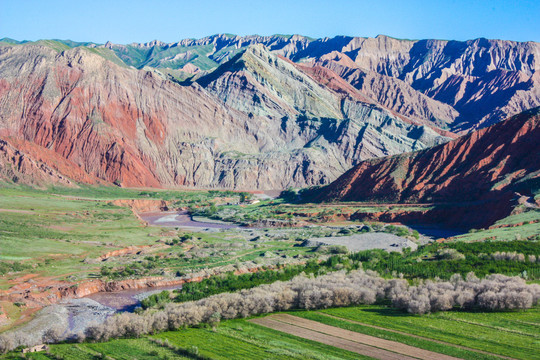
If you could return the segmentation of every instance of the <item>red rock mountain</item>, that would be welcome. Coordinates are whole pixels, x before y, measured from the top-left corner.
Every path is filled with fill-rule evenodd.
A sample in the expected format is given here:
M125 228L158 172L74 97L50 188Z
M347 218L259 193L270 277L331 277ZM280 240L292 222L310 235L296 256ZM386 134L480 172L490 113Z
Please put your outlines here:
M511 210L511 200L516 192L527 195L532 195L540 189L540 108L535 108L490 127L479 130L447 143L420 151L365 161L360 163L329 185L306 193L307 198L312 201L363 201L413 203L429 203L449 205L457 203L466 203L477 205L485 211L482 215L488 222ZM489 212L497 212L497 216L488 216Z
M373 38L342 37L315 39L299 36L248 36L216 35L198 40L189 39L170 44L155 41L145 44L116 45L109 43L102 45L47 40L23 44L0 38L0 137L28 159L46 166L74 182L94 182L98 179L124 186L277 189L327 184L363 160L423 149L497 122L509 116L540 105L540 47L538 43L479 39L462 42L431 40L409 41L380 36ZM25 179L5 165L0 172L5 179ZM11 151L4 164L16 164L15 152Z
M260 45L250 47L204 79L206 89L197 84L182 85L167 79L158 71L138 70L107 60L115 55L107 49L91 49L80 47L63 51L43 45L26 44L0 47L0 137L11 143L16 139L42 148L40 162L69 178L73 174L55 160L59 156L85 173L87 179L97 178L130 187L170 187L181 186L253 189L278 189L327 183L363 159L419 149L449 140L431 127L404 120L382 106L340 93L313 80L288 61L278 57ZM71 178L76 181L89 182L84 176Z

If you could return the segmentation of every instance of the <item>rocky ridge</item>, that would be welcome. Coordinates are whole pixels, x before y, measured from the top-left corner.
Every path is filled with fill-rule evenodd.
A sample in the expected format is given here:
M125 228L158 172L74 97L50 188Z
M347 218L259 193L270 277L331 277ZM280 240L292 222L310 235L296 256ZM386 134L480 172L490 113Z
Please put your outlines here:
M517 113L540 105L539 78L536 74L540 67L540 44L533 42L520 42L500 40L478 39L464 41L428 40L401 40L382 35L372 38L341 36L330 38L313 39L299 35L245 36L245 37L220 34L196 40L188 39L170 44L155 42L144 44L106 45L128 64L136 66L150 65L163 69L176 69L189 63L204 71L211 71L232 58L245 47L256 44L262 44L275 54L283 56L295 62L315 63L335 69L335 63L328 58L342 57L351 61L341 61L339 75L376 101L405 115L438 122L439 126L444 124L449 130L466 132L493 124ZM182 55L184 61L179 63L164 55L172 53L183 54L191 52L189 56ZM143 63L138 62L141 56L145 59Z
M12 41L0 42L0 135L18 139L51 151L79 168L87 176L124 186L233 188L240 189L277 189L326 184L362 160L416 150L441 143L462 133L494 123L507 116L540 104L538 65L539 47L537 43L479 39L462 42L431 40L409 41L380 36L373 38L342 37L315 39L299 36L248 36L216 35L201 39L189 39L170 44L155 41L145 44L116 45L49 41L21 44ZM40 161L69 179L73 175L45 156L40 156ZM181 72L190 73L190 80L181 82L177 76ZM89 182L81 175L75 181Z
M181 85L164 77L159 71L136 70L117 65L89 49L78 47L60 52L48 46L28 44L0 47L0 133L46 149L40 160L58 172L64 171L44 155L51 151L79 168L88 176L124 186L167 187L183 186L252 189L278 189L327 183L362 159L418 149L448 140L429 127L405 121L380 105L360 101L356 98L339 94L302 73L296 65L271 53L263 45L255 45L241 52L220 70L201 79L201 84ZM81 177L75 181L88 182Z

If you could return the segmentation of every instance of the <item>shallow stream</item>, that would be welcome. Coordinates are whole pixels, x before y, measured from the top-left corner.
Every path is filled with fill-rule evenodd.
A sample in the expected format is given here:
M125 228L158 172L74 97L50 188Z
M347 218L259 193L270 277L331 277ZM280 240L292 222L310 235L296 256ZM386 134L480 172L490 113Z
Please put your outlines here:
M193 220L188 211L169 211L167 212L158 212L140 213L139 216L150 225L166 227L193 228L220 229L228 229L241 227L239 225L221 222L206 222Z

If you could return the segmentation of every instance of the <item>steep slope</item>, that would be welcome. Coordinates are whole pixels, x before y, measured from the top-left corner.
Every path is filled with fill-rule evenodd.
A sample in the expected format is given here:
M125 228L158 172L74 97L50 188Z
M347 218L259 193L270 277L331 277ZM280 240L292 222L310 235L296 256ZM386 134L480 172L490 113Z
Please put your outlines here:
M489 212L505 213L511 210L510 201L516 192L528 195L534 194L540 186L540 108L535 108L488 128L482 129L442 145L416 152L362 162L328 186L307 192L307 199L318 201L381 201L388 202L445 204L466 203L482 208L485 212L481 214L484 219L490 220Z
M198 80L201 85L228 105L253 117L265 118L265 120L255 119L256 122L267 121L278 123L283 131L287 134L285 148L313 148L332 155L333 159L347 168L359 160L412 150L443 142L447 140L432 128L399 117L370 100L364 97L343 80L340 88L333 83L323 82L323 78L312 75L306 68L270 52L263 45L255 45L248 48L212 73Z
M215 94L226 103L243 112L253 111L253 115L279 117L302 114L308 117L343 119L338 98L332 93L317 84L301 72L292 64L271 53L261 44L250 46L211 74L197 81L210 92Z
M213 153L221 140L226 145L243 138L237 145L238 150L250 150L258 147L252 133L246 131L247 117L237 113L233 116L228 109L218 104L199 87L181 87L163 80L148 72L124 69L84 49L79 48L59 53L42 46L17 46L1 49L0 55L0 124L2 133L27 140L55 152L81 166L86 172L107 180L129 186L194 185L211 186L215 176ZM211 129L210 119L222 126ZM193 148L200 150L193 155Z
M366 97L415 121L427 125L435 125L441 128L448 128L460 114L449 105L440 102L431 98L416 90L402 80L389 76L380 74L376 72L367 70L363 70L346 55L335 51L331 53L323 56L313 63L313 67L322 67L330 69L350 84Z
M434 99L452 106L459 114L449 126L452 131L464 131L490 125L518 112L540 105L538 77L533 75L540 69L540 44L533 42L520 42L480 39L465 41L422 40L418 41L401 40L382 36L374 38L343 38L338 42L327 39L319 39L309 43L307 47L291 58L296 61L307 57L317 59L333 51L338 51L350 57L359 68L401 80L416 90Z
M156 70L138 70L115 64L93 49L81 47L65 50L59 49L53 44L42 46L29 44L0 47L0 135L17 138L49 150L78 166L89 175L125 186L175 187L180 186L241 188L246 189L275 189L328 183L361 159L423 148L447 140L429 128L405 123L382 108L339 96L302 73L292 64L271 54L261 46L251 48L216 71L217 78L207 84L209 92L197 84L183 86L167 80ZM228 69L238 61L248 70L236 72L227 81ZM43 156L40 160L52 167L54 161ZM219 86L212 87L216 82L223 81ZM280 88L282 81L288 85Z
M72 181L61 173L50 167L46 163L36 160L32 157L16 148L7 141L0 139L0 181L9 182L34 186L52 185L75 186Z
M535 108L488 128L482 129L442 145L416 152L365 161L357 165L331 184L319 190L318 195L320 199L347 201L375 201L382 200L392 202L435 202L472 201L482 198L489 192L499 192L512 191L522 184L526 190L525 181L540 178L540 108Z

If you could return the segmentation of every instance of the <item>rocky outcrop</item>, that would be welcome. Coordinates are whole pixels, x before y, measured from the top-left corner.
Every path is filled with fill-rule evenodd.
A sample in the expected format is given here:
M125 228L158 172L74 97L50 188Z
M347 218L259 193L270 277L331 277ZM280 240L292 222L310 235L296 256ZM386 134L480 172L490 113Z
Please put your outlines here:
M509 213L519 197L514 193L531 194L537 191L540 177L540 108L536 108L516 116L496 125L477 131L442 145L416 152L362 162L331 184L323 188L311 191L306 194L308 199L318 201L375 201L413 203L426 202L440 204L466 203L468 211L475 211L478 221L491 222ZM448 213L457 210L450 206L444 212L448 218ZM459 212L458 218L464 219L463 212ZM470 221L469 226L476 222Z
M77 183L83 183L95 185L109 185L111 184L87 173L79 166L72 161L64 158L59 154L50 149L46 149L32 142L10 137L3 139L0 136L0 149L2 160L0 160L0 178L2 177L6 180L29 185L49 185L53 184L67 186L77 186Z
M138 246L131 246L121 249L111 251L104 254L100 256L97 260L100 261L105 261L111 258L116 257L129 255L140 254L147 251L151 249L151 245L142 245Z
M116 206L127 207L138 213L142 212L163 211L167 211L170 204L171 203L163 200L143 199L118 199L110 202Z
M179 285L181 285L187 282L195 282L203 280L198 278L188 279L181 278L173 279L168 279L161 277L150 277L152 278L129 279L125 280L111 281L94 280L80 283L74 286L58 287L58 299L73 298L80 298L101 292L113 292L127 290L147 289Z

